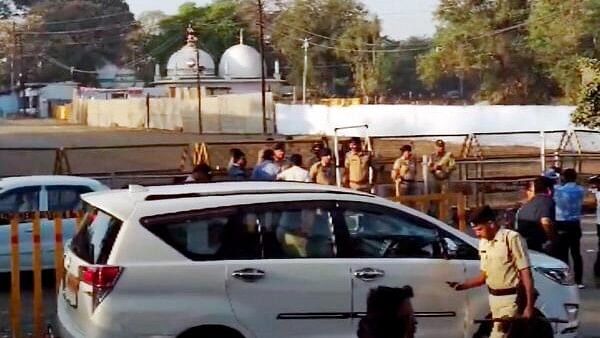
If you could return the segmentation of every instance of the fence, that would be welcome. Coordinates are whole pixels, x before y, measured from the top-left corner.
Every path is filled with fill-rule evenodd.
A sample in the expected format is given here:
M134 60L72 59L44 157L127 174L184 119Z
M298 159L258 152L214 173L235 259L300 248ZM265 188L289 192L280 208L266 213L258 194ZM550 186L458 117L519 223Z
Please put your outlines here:
M33 338L41 338L44 334L44 316L42 274L43 267L42 262L42 240L51 240L54 244L54 270L55 294L57 294L64 275L63 258L63 220L67 218L75 218L77 226L80 222L82 212L76 212L32 212L9 215L0 215L0 220L9 223L10 233L8 240L10 244L10 323L13 338L18 338L23 336L22 324L23 314L21 286L21 260L22 256L20 247L26 244L20 237L30 231L20 232L21 222L31 221L31 231L32 259L31 270L33 274L33 300L32 313L33 328L31 333ZM53 222L53 236L44 238L43 233L49 233L42 230L42 222L46 219Z
M449 222L455 225L460 230L464 232L467 230L466 213L466 197L461 193L447 193L443 194L434 194L414 196L397 196L390 198L394 201L408 206L418 210L424 213L435 211L437 218L445 222ZM453 210L457 210L453 216L448 213Z

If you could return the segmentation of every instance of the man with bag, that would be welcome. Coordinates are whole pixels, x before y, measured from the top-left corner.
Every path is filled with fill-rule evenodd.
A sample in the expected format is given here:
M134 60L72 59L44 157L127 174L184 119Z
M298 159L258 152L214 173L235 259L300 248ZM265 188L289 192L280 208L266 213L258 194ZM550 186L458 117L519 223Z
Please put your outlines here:
M481 274L462 283L454 282L447 282L449 286L459 291L477 287L487 284L489 292L489 302L493 320L495 320L490 338L508 338L509 322L520 314L523 319L530 319L534 314L535 293L530 261L528 255L526 243L517 232L500 228L495 219L495 213L488 205L474 210L470 218L470 225L479 239L480 268ZM523 304L519 304L518 297L519 292L523 293Z

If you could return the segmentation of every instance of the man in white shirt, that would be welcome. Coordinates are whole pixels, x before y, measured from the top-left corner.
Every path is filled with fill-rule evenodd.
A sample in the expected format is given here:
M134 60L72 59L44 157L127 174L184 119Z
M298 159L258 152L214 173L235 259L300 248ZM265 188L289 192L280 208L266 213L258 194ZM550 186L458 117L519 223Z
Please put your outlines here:
M293 154L290 158L290 162L293 163L291 167L282 171L282 172L277 175L277 180L289 181L304 182L310 182L308 171L302 168L302 156L299 154Z

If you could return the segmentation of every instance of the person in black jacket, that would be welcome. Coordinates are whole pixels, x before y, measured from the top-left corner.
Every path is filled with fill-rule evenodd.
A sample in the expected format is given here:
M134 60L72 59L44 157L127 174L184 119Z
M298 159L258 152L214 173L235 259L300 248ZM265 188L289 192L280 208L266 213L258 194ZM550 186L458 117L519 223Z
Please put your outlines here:
M370 290L367 300L367 313L366 317L360 320L357 334L358 338L413 338L416 331L416 322L412 305L410 300L413 296L413 289L409 286L405 286L401 288L380 286L380 287Z

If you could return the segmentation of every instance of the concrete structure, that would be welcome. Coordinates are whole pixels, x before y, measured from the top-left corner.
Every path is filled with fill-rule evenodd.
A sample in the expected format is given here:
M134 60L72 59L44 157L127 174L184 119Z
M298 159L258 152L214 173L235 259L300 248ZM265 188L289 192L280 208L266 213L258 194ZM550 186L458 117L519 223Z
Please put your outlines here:
M18 98L17 94L13 91L6 91L0 92L0 118L6 118L10 114L15 114L18 110Z
M198 48L198 41L192 28L188 28L187 44L171 56L166 67L166 76L161 76L160 65L156 66L154 86L161 87L195 88L197 84L197 64L198 55L201 68L200 79L203 95L234 94L256 93L261 91L261 57L259 52L254 48L245 44L243 38L243 31L240 32L240 43L226 50L221 57L217 73L214 58L208 53ZM278 62L276 62L273 76L266 79L267 91L277 91L282 82Z

